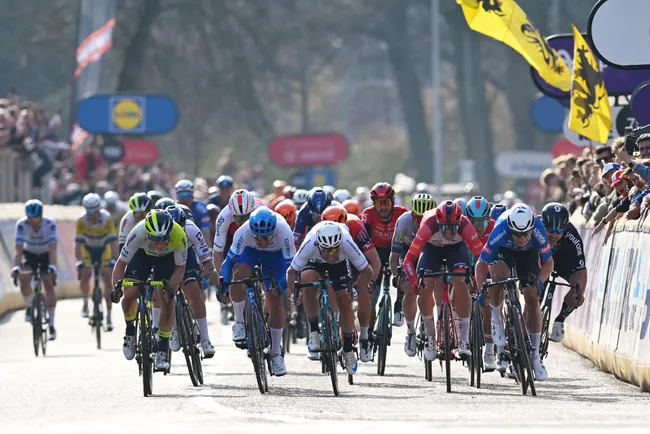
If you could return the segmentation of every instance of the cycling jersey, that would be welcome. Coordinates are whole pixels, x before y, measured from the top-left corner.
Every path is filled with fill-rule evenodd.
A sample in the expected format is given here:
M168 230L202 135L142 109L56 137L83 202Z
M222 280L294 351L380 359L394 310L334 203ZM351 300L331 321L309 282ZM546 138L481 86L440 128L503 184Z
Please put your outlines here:
M194 223L202 230L210 230L210 216L205 203L196 199L192 201L191 210Z
M296 246L300 246L306 235L315 225L311 214L309 211L308 203L306 201L301 207L297 214L293 234L294 238L294 242Z
M123 247L127 240L129 234L136 225L135 218L133 211L129 210L122 218L120 222L119 231L119 243L120 247Z
M554 261L554 269L561 277L568 281L570 275L575 272L586 268L586 264L584 252L584 247L582 239L579 233L573 224L569 222L561 239L556 244L551 247Z
M358 217L349 214L346 223L347 228L355 243L363 253L365 253L371 250L376 249L366 230L364 225Z
M41 224L36 232L28 222L28 219L25 217L17 221L15 229L15 244L24 244L24 251L35 254L43 254L49 252L49 244L58 242L58 237L56 223L54 220L48 217L42 217Z
M399 254L402 259L406 254L418 230L419 226L414 220L411 212L408 212L401 215L397 220L395 229L393 235L391 246L391 252Z
M98 222L90 222L88 212L79 217L76 224L75 237L75 242L83 243L86 248L103 248L109 243L117 239L116 233L113 221L108 211L101 209Z
M190 246L193 246L200 263L203 263L211 259L211 253L209 249L201 231L195 223L189 220L187 220L185 224L185 232Z
M113 211L106 209L110 214L116 229L119 228L120 221L127 211L128 209L127 205L121 201L117 201Z
M503 248L516 251L538 250L540 258L544 263L552 258L552 254L544 225L540 217L535 217L535 223L532 231L532 235L526 245L522 246L517 245L513 238L507 219L512 210L507 210L498 218L485 246L480 254L479 261L487 263L492 263L498 259L499 249Z
M377 249L390 249L397 220L403 214L408 212L408 210L401 206L395 205L393 207L392 216L388 222L383 222L374 206L364 209L362 216L362 220L370 237Z
M216 194L212 195L208 198L208 204L212 204L220 208L221 209L223 209L228 206L228 197L225 198L225 202L222 202L221 197L217 192Z
M184 265L187 260L187 237L182 227L174 222L167 245L163 248L159 250L153 249L153 244L146 230L144 221L140 221L135 227L128 236L126 243L120 254L120 259L126 262L130 262L138 251L142 250L149 256L162 257L169 254L173 254L175 265Z
M310 230L296 255L291 263L291 267L297 271L301 271L306 267L309 262L320 263L327 263L321 256L317 241L317 231L323 224L332 222L319 222ZM343 262L347 260L358 270L363 270L369 266L368 262L362 251L358 248L347 229L346 224L334 223L342 228L342 242L339 259L339 263Z
M214 238L213 243L213 250L220 253L224 252L227 241L228 235L234 235L234 234L240 226L235 221L231 210L229 206L226 206L219 214L217 218ZM265 205L260 200L256 199L253 210Z
M484 246L487 242L489 238L490 234L494 228L495 224L495 220L491 219L490 219L487 226L486 230L482 236L479 235L479 241L480 239L482 245ZM470 264L473 268L474 267L478 261L478 256L477 256L472 255L474 254L470 255ZM469 251L469 246L468 249Z

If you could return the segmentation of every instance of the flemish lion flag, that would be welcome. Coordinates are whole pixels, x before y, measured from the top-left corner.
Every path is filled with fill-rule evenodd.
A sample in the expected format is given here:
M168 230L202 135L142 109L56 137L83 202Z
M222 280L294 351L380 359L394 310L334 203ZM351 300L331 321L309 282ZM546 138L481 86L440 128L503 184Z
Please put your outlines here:
M531 66L536 69L542 78L548 83L566 92L571 89L571 74L569 68L557 52L548 45L545 39L514 0L455 0L461 7L466 20L470 28L476 32L481 33L506 44L522 55Z
M599 69L599 65L586 41L575 26L573 26L574 42L574 53L569 124L569 128L585 137L603 144L607 143L612 126L611 111L607 91Z

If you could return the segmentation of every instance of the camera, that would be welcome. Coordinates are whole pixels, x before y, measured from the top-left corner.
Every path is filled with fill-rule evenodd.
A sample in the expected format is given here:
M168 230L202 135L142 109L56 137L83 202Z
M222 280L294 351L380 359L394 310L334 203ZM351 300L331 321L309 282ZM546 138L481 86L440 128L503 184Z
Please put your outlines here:
M632 129L626 127L626 133L624 145L626 151L629 155L633 155L634 153L639 151L637 140L641 135L645 134L650 133L650 124L642 126Z

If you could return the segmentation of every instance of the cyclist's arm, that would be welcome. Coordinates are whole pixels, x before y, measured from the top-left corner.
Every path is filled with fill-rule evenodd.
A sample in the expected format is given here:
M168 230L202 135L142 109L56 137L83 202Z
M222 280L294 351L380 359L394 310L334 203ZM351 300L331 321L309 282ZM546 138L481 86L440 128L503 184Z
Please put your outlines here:
M376 280L374 269L373 271L371 264L361 270L360 273L357 283L358 287L360 288L364 288L368 286L371 280L373 280L374 276ZM378 254L377 257L378 259Z
M286 273L288 292L290 295L294 293L295 289L295 281L297 281L299 277L298 272L291 266L289 266Z
M533 235L535 242L538 246L540 259L542 263L538 278L544 283L550 276L554 267L554 262L550 245L541 220L536 223L537 227L533 230ZM539 289L543 291L543 288Z
M215 230L215 235L213 241L213 253L219 253L219 255L214 255L215 264L219 266L223 260L223 252L226 244L229 225L234 221L229 208L225 207L219 214L216 221Z
M489 271L489 267L488 263L484 262L483 260L479 259L475 267L475 275L478 289L481 289L487 278Z
M173 252L175 264L175 268L173 273L170 279L170 288L175 291L181 284L185 273L186 267L188 246L187 245L187 240L184 233L183 234L184 242L180 243L183 245L179 248L175 248Z
M117 261L112 273L112 283L114 287L116 285L118 281L122 280L124 277L125 270L128 264L127 260L126 262L121 256Z
M110 245L111 253L111 257L113 260L117 260L116 259L119 254L120 249L119 251L118 243L117 239L113 239L109 244Z
M51 241L48 246L48 249L49 263L55 267L57 267L58 254L57 253L57 247L58 243L55 241Z
M85 230L82 218L79 218L76 223L75 238L75 256L77 261L82 261L82 248L85 242L85 238L84 234Z
M25 225L24 220L19 220L16 224L15 230L15 234L14 238L15 240L15 245L14 266L19 266L22 264L22 260L24 252L24 241L25 243L24 235L25 229L24 225Z
M108 223L107 230L111 235L107 238L107 242L110 246L111 252L111 258L116 259L119 253L118 246L118 237L116 234L116 229L112 217L108 217Z
M22 243L16 243L15 248L14 262L14 266L20 266L22 262L22 258L24 254L24 244Z
M433 234L431 229L428 224L429 220L423 220L423 221L414 238L403 262L403 269L409 281L414 289L418 288L417 273L415 268L420 255L426 244L431 238Z
M400 259L401 253L396 253L398 252L391 251L389 258L389 264L391 271L392 275L397 275L397 269L399 266Z

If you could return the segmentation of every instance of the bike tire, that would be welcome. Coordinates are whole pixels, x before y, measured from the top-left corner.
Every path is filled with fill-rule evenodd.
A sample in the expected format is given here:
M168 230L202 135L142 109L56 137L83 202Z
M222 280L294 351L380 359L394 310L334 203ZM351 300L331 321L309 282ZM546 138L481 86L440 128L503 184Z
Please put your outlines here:
M389 297L385 297L378 316L381 322L379 329L380 333L379 340L379 346L378 351L379 355L377 367L377 371L378 375L383 376L385 372L389 334L390 310L391 309Z
M192 356L193 348L193 340L191 332L191 324L185 314L183 303L176 302L176 328L179 335L179 339L186 363L187 369L193 386L197 387L199 384L193 365L193 360Z
M540 359L543 360L545 359L548 353L549 341L549 332L551 313L551 309L545 305L542 309L542 328L540 338Z
M483 340L482 317L478 301L474 300L472 310L471 328L470 329L471 337L470 341L471 345L472 356L470 360L471 366L471 377L470 386L476 386L476 388L481 388L481 377L483 370L483 362L482 358L483 346Z
M450 315L450 306L445 303L442 308L443 316L443 342L445 362L446 386L447 393L451 393L451 343L452 339L451 335L450 324L451 320Z
M283 348L285 353L289 354L290 352L290 348L292 341L292 337L290 321L288 319L286 322L285 320L285 325L283 331Z
M426 338L425 330L423 320L421 314L418 314L417 325L416 329L417 331L416 340L417 350L421 353L424 347L424 341ZM427 358L421 357L424 363L425 373L425 380L432 382L432 362L425 359Z
M102 325L101 316L101 301L102 303L100 286L96 286L93 292L93 327L95 330L95 335L96 339L97 349L101 349L101 329ZM94 282L97 284L99 282Z
M531 396L536 396L536 392L534 383L534 379L532 365L530 355L528 348L523 319L521 315L517 310L513 309L512 314L518 314L513 317L515 322L515 331L518 350L518 365L520 365L520 371L522 375L521 382L522 392L523 396L527 394L527 389L530 388Z
M40 293L36 293L34 297L32 304L32 321L33 343L34 352L36 357L39 357L40 342L42 335L42 320L40 317L39 310L38 306L39 306Z
M47 345L48 341L48 320L46 312L45 301L42 295L39 298L39 309L40 327L41 335L40 339L41 349L42 356L46 356Z
M326 370L330 375L333 391L335 396L339 396L339 392L337 370L337 352L335 340L336 332L336 328L333 315L333 312L331 308L325 308L323 318L324 348L321 349Z
M201 350L199 349L200 341L196 338L201 335L198 330L198 326L192 310L189 305L186 304L182 307L186 316L186 321L191 325L190 330L192 330L191 336L192 348L192 364L195 374L200 386L204 383L202 367L202 361Z
M153 360L151 356L152 352L153 337L151 329L151 324L149 320L149 315L147 311L140 309L138 321L140 329L139 332L139 345L141 349L142 363L143 393L145 397L151 396L153 387Z
M266 368L264 362L264 356L262 344L262 336L260 331L262 327L262 321L257 306L250 306L249 304L247 325L248 329L248 348L255 372L257 385L260 392L263 395L266 391Z

